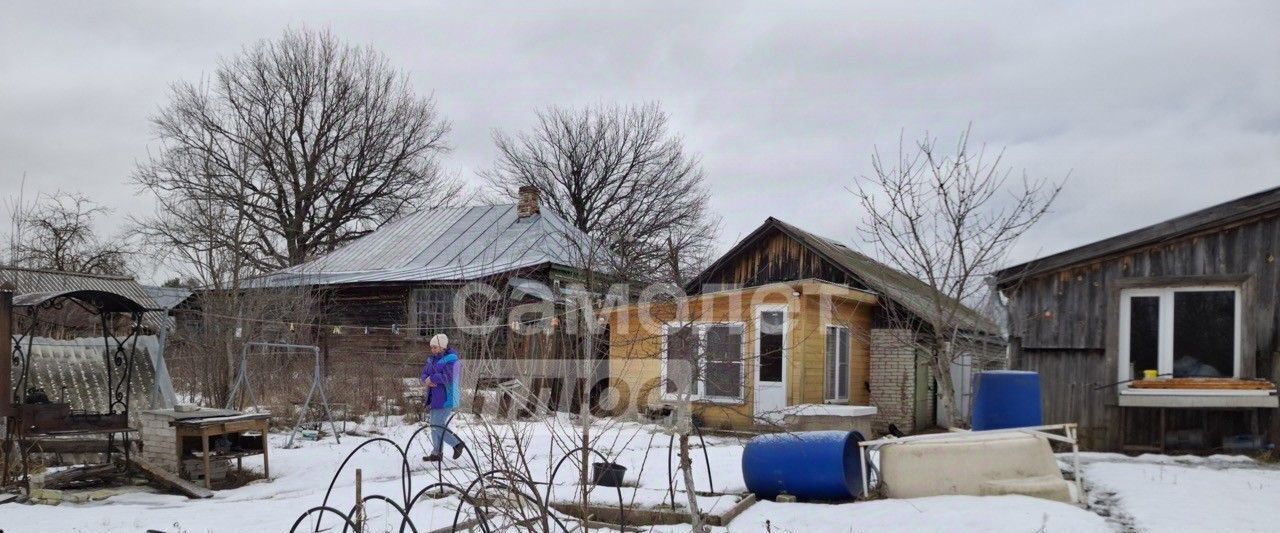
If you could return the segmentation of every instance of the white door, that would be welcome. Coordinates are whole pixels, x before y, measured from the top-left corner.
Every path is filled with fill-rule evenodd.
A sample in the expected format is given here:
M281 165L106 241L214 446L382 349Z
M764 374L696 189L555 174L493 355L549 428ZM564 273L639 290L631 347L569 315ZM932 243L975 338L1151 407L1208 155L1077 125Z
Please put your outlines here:
M754 412L757 420L773 423L781 423L783 410L786 406L787 348L787 334L786 305L756 307L755 362Z

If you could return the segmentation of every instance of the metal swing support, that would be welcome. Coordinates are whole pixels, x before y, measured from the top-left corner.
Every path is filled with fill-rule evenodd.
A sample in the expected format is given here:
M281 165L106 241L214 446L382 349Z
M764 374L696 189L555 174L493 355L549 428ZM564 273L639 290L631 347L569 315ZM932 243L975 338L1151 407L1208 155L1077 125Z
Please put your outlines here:
M281 349L289 351L305 351L313 354L313 379L306 399L298 414L298 418L292 430L286 447L292 447L296 435L310 410L312 400L318 391L324 415L330 423L335 440L340 444L340 435L337 429L324 386L322 374L322 364L320 350L317 346L267 342L249 342L244 345L239 360L236 379L233 384L226 405L226 409L234 409L239 390L243 387L252 405L260 412L258 401L251 385L247 362L250 349L256 347Z

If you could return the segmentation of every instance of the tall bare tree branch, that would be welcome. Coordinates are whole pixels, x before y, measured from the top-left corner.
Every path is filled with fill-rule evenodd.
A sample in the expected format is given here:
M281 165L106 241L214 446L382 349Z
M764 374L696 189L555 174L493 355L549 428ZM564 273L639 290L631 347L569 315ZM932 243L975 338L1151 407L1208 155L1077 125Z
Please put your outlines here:
M709 197L699 159L685 151L682 139L668 131L668 117L656 103L636 106L602 105L577 109L551 107L538 112L536 125L529 131L514 135L498 132L493 136L500 153L497 165L483 174L497 193L516 198L520 186L534 186L540 190L545 206L608 247L617 260L612 273L636 281L684 281L683 277L694 275L709 258L720 221L707 209Z
M1045 215L1060 191L1063 184L1021 175L1017 177L1003 163L1003 151L988 153L983 145L975 149L970 146L970 129L963 131L952 152L944 150L929 134L910 144L900 138L896 155L887 159L877 150L872 157L872 174L859 177L853 188L863 215L860 231L887 263L922 280L932 288L929 316L915 316L898 309L889 309L891 326L909 333L910 341L927 354L937 383L940 408L958 421L950 366L956 354L954 348L966 335L999 333L992 331L975 331L966 304L976 304L984 295L984 278L1003 263L1014 242Z
M158 214L137 224L153 240L168 248L195 247L182 252L184 262L199 254L234 254L250 271L266 271L301 263L361 236L409 210L454 202L462 185L441 175L436 158L447 149L444 139L450 125L438 115L432 100L415 95L404 76L397 73L380 52L344 43L327 32L295 30L273 41L261 41L222 61L210 80L199 83L179 82L172 87L170 103L151 119L160 143L159 151L139 165L132 179L159 199Z
M110 209L98 205L83 195L64 192L49 195L41 195L31 205L24 205L20 200L14 202L14 230L11 261L14 266L62 271L119 275L128 274L128 257L131 250L130 244L122 239L100 239L93 226L99 217L110 213Z

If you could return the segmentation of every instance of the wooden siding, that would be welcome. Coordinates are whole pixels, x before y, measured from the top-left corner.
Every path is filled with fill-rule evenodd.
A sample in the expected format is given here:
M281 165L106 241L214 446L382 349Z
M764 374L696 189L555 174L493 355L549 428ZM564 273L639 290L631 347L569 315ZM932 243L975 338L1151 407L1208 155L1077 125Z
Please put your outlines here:
M850 333L850 357L849 398L848 405L870 405L870 342L871 316L876 306L867 303L843 301L832 302L833 311L825 314L821 308L823 304L821 298L809 297L799 302L801 311L796 318L792 341L788 343L793 347L793 359L798 361L799 367L791 382L789 404L820 404L825 402L826 350L827 326L847 326Z
M351 360L384 364L421 365L422 357L414 354L415 349L410 346L412 335L407 325L409 298L412 286L396 285L355 286L326 289L320 293L321 309L320 315L322 323L350 326L339 331L325 330L318 331L320 342L328 359ZM400 334L378 328L371 330L366 334L361 328L366 325L388 327L398 325L403 328Z
M1018 348L1013 355L1013 367L1041 371L1046 422L1080 422L1084 439L1113 447L1118 444L1117 389L1111 386L1117 379L1116 361L1119 293L1122 288L1148 285L1229 284L1241 287L1243 316L1242 331L1242 375L1280 380L1280 308L1276 307L1280 297L1280 218L1274 213L1166 242L1129 250L1122 253L1030 277L1003 282L1002 289L1008 298L1010 334ZM1089 430L1108 432L1099 439L1085 433Z
M779 282L786 282L804 279L816 279L863 289L862 283L848 275L839 267L825 260L810 248L774 228L761 236L759 242L743 250L738 256L716 270L706 273L705 284L714 285L733 285L743 287L750 287Z
M836 297L827 318L821 308L822 296L805 291L798 297L793 294L805 287L817 286L816 282L798 282L793 284L772 284L752 290L717 293L687 299L688 311L686 322L703 323L726 322L743 324L744 392L742 401L696 402L695 413L706 427L746 430L758 427L754 418L755 338L757 331L753 309L755 305L787 304L787 401L789 405L805 403L824 403L825 329L828 324L851 325L850 404L867 405L869 398L866 382L869 378L869 350L868 339L873 303L840 300ZM647 397L661 379L662 324L676 319L675 305L651 306L649 313L651 320L645 320L639 307L626 307L610 313L610 381L634 397Z

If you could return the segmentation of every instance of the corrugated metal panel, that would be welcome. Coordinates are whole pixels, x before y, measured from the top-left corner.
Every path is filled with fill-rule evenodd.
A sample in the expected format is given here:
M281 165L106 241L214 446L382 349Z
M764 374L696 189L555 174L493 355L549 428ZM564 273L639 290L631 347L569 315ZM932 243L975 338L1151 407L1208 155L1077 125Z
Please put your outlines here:
M523 220L517 216L515 204L498 205L431 209L413 213L316 260L253 279L248 286L264 287L405 281L463 281L549 263L574 266L574 260L582 255L577 248L591 245L588 237L549 211Z
M0 267L0 285L12 284L15 296L26 294L73 291L78 290L95 290L119 294L127 297L148 309L158 309L159 307L143 287L133 278L118 276L110 276L9 267ZM143 323L154 329L168 328L167 317L162 312L148 312L143 315Z
M57 292L80 290L96 290L114 293L126 296L149 309L156 309L157 305L144 288L133 278L117 276L110 276L41 270L12 267L0 267L0 284L13 284L15 295L34 293Z
M120 343L98 337L63 340L37 337L30 340L31 352L28 357L31 364L27 386L44 389L54 401L70 403L75 410L104 413L109 410L107 371L108 354L112 353ZM158 338L154 336L140 336L137 340L130 391L130 423L136 425L139 412L149 409L166 407L167 400L155 394L157 382L157 367L160 348ZM131 350L134 345L128 341L124 349Z

